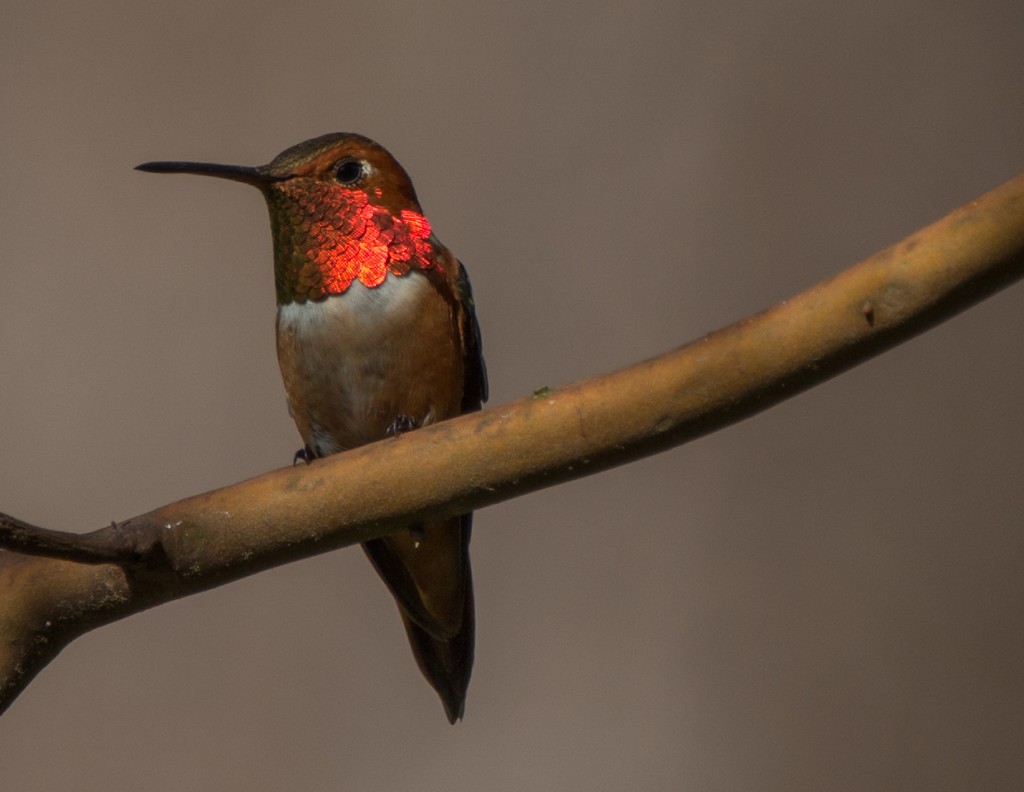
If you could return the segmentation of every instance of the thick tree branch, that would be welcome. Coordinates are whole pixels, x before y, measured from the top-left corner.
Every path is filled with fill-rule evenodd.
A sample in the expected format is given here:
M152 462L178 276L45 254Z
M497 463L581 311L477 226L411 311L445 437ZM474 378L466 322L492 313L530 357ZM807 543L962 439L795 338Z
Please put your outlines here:
M210 588L266 568L386 534L412 522L476 509L658 452L754 414L827 379L956 314L1024 275L1024 174L885 251L782 304L662 356L615 373L543 393L302 466L280 470L226 488L173 503L141 516L83 535L46 531L0 514L0 575L0 712L72 638L92 628L164 602Z

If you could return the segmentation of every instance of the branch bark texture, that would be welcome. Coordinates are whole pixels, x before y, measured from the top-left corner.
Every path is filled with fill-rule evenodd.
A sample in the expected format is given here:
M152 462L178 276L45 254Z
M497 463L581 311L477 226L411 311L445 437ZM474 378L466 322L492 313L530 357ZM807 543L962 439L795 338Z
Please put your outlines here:
M777 306L661 356L617 372L532 396L302 466L279 470L226 488L192 497L88 534L46 531L0 514L0 582L0 712L8 706L39 670L73 638L94 627L261 570L392 532L412 522L465 512L618 465L675 446L756 413L817 384L949 318L1024 275L1024 178L1022 174L885 251Z

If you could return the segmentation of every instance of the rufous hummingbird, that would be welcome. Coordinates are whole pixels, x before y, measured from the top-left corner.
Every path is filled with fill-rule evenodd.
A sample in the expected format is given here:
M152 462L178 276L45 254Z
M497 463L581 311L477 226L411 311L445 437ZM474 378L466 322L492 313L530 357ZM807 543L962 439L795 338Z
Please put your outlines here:
M200 174L244 182L260 189L268 205L273 236L277 313L277 353L291 414L305 445L295 456L309 461L475 410L487 399L487 381L470 285L464 267L433 234L406 171L382 146L358 134L336 132L287 148L266 166L250 167L188 162L150 162L137 167L147 172ZM469 553L472 514L410 526L408 530L364 543L364 550L396 600L417 664L441 698L450 723L462 717L474 653L474 608Z

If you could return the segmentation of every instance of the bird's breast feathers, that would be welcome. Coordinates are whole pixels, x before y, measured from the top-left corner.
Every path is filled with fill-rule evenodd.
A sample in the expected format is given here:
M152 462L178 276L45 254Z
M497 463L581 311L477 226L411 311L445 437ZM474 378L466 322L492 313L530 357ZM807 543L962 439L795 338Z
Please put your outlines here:
M381 285L371 288L355 282L343 293L312 301L289 303L279 306L277 324L278 356L291 411L307 444L319 454L331 453L383 438L388 426L401 414L422 425L458 414L462 385L462 362L450 306L425 275L415 271L403 276L389 276Z

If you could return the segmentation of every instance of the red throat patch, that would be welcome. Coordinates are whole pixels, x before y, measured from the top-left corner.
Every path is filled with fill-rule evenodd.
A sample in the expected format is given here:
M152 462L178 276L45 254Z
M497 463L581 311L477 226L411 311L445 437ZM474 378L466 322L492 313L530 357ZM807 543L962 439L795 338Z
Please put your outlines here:
M369 203L367 194L359 190L344 190L320 183L296 179L276 186L270 211L282 213L275 221L278 292L282 302L318 298L345 292L356 279L369 289L379 286L389 274L402 276L414 269L425 270L439 266L430 242L431 226L423 215L403 208L397 217L381 206Z

